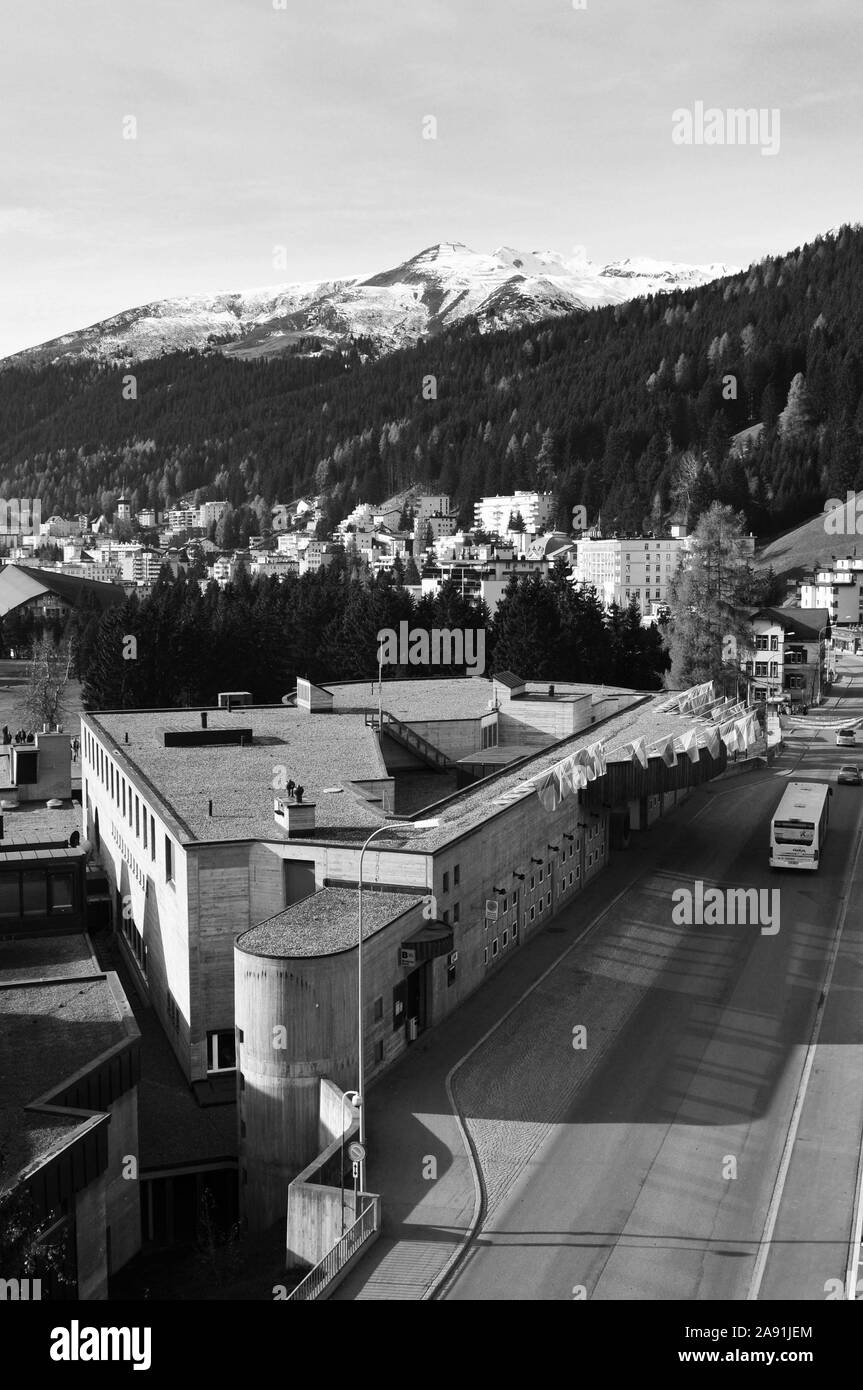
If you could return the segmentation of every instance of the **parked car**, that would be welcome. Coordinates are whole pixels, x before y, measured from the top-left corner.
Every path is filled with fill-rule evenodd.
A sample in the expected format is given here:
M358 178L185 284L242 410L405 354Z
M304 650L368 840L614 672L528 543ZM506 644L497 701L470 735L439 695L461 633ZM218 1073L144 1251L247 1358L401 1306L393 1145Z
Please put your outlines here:
M838 730L835 741L837 746L850 746L852 747L856 745L856 732L854 728L843 728Z
M843 765L839 770L837 781L840 783L855 785L859 785L863 784L863 778L860 769L857 765Z

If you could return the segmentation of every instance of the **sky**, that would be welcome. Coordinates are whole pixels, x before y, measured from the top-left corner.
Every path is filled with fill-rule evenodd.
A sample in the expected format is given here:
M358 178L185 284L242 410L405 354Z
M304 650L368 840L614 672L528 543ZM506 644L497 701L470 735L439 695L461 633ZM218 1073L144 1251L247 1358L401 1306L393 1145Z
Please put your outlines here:
M858 0L584 0L502 0L37 0L0 0L0 357L158 298L381 271L440 241L461 241L478 251L584 248L595 262L641 255L667 260L744 265L862 216L863 86L859 63L863 8ZM764 156L757 144L678 144L673 141L674 112L697 104L723 111L742 107L780 113L778 153ZM274 269L275 247L284 247L283 264Z

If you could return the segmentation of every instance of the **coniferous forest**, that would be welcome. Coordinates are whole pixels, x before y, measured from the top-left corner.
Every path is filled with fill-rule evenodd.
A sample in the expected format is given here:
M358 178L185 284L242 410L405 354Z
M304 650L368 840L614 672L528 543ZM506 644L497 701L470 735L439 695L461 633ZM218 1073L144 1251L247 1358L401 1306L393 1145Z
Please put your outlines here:
M314 493L328 496L327 522L334 525L360 500L375 502L413 484L451 493L469 526L476 497L535 486L556 491L560 525L568 529L572 506L581 504L608 529L656 529L673 516L693 523L713 499L734 507L758 534L776 534L863 481L863 228L850 226L714 284L482 337L467 323L447 335L376 360L370 342L312 356L296 354L260 361L234 361L218 353L179 353L136 364L74 364L0 369L0 469L5 497L41 497L44 515L102 511L125 486L136 506L165 507L190 491L258 506ZM133 373L137 398L125 399L122 379ZM732 448L732 436L751 431Z
M245 571L223 589L212 583L205 592L182 572L174 579L165 571L147 598L133 597L101 614L73 614L65 638L73 639L86 708L138 708L214 704L219 691L237 688L237 671L257 703L274 703L295 688L298 675L319 682L378 678L378 634L408 620L411 629L485 630L485 674L510 668L530 679L603 683L641 689L659 689L668 660L658 628L641 626L638 608L604 610L594 591L575 591L562 564L547 578L512 580L492 620L485 607L463 596L456 582L446 581L437 594L417 600L387 573L365 580L351 578L342 562L300 577L250 579ZM452 665L387 666L385 679L448 677L465 673Z

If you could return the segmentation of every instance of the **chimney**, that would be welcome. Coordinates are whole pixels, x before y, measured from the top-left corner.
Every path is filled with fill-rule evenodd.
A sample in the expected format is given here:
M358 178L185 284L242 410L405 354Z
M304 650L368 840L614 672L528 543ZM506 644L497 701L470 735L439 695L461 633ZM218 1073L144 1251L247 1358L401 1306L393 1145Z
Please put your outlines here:
M200 715L201 721L201 725L202 729L206 729L208 726L208 715L206 711L201 711Z
M315 832L315 803L311 802L297 801L282 792L274 798L274 817L277 825L290 839Z

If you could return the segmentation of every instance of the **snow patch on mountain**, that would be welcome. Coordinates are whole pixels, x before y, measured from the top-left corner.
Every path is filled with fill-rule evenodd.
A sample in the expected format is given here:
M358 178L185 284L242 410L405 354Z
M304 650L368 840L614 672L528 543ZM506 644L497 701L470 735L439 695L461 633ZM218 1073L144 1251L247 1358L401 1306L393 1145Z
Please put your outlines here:
M399 266L368 276L290 283L244 291L170 298L135 308L14 355L6 362L29 363L77 359L137 361L173 351L217 349L238 356L271 356L294 346L300 338L315 337L329 345L363 337L373 340L379 352L388 352L436 334L470 317L482 333L628 300L637 296L697 286L734 272L736 268L716 263L692 266L637 257L595 266L579 247L569 256L550 250L521 251L504 246L489 254L475 252L461 242L443 242L425 249Z

